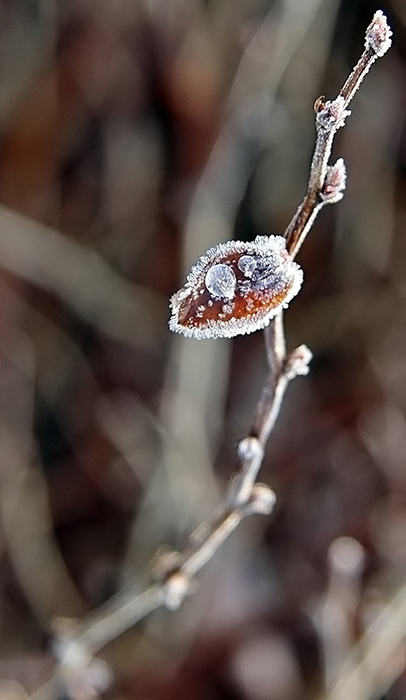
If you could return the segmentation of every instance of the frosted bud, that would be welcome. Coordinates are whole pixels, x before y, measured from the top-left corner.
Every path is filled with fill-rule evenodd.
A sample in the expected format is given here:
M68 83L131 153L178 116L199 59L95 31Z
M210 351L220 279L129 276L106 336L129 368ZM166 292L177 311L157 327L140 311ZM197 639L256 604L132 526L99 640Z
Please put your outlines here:
M377 57L382 57L387 52L391 45L392 32L387 22L387 18L380 9L375 14L371 23L367 29L365 37L365 47L368 51L370 49L375 53Z
M325 179L322 190L320 194L321 199L327 203L335 203L341 199L346 185L346 170L344 162L342 158L337 160L335 164L327 168Z
M317 110L316 115L316 125L326 131L335 130L343 126L345 122L345 118L351 114L350 110L345 109L346 103L345 98L340 94L335 100L323 102Z
M284 373L286 377L290 380L299 375L307 375L309 371L309 364L312 358L312 353L306 345L301 345L290 353L287 357L285 362Z

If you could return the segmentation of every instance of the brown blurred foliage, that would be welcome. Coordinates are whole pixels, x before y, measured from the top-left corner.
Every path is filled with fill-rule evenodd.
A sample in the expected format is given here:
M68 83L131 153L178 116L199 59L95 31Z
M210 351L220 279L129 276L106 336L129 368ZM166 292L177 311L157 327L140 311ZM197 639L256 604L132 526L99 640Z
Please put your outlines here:
M313 101L320 94L334 97L362 49L363 33L378 5L368 0L25 0L3 1L0 7L0 548L0 690L6 699L31 693L52 674L49 625L54 615L80 616L132 581L163 542L179 547L189 532L216 509L224 484L236 465L235 442L248 432L266 369L262 333L229 341L191 341L172 336L167 329L168 297L178 288L189 265L212 244L233 237L249 240L259 233L282 233L304 194L314 139ZM361 634L374 610L406 583L406 242L406 148L405 127L406 13L402 0L380 3L394 30L394 48L371 71L352 105L352 115L336 140L334 157L344 156L349 174L344 201L322 212L298 259L305 271L305 286L286 316L288 344L306 343L314 353L311 374L290 387L259 478L277 491L277 509L271 518L246 522L202 573L199 590L176 614L161 610L111 644L100 654L112 667L115 681L105 695L112 700L314 700ZM406 695L401 648L394 657L397 678L383 699L399 700Z

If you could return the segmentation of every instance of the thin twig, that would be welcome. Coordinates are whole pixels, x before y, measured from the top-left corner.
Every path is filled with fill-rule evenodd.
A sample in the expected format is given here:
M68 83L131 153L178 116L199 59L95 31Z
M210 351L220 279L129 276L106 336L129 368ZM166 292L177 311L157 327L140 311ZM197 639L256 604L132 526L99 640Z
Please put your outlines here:
M259 470L261 466L266 443L278 417L285 392L289 383L295 376L307 374L310 360L312 356L310 350L304 345L296 349L291 354L286 354L286 349L282 312L272 321L265 334L269 372L265 382L257 405L253 428L250 435L239 443L238 449L241 465L238 477L238 488L235 497L235 503L246 502L253 487Z
M325 204L335 203L341 199L345 188L346 174L344 162L341 158L331 167L328 163L335 134L350 113L346 108L351 100L363 79L377 58L384 55L390 46L391 31L382 12L378 10L366 31L364 52L335 100L325 102L321 97L316 103L316 125L317 137L311 165L307 194L286 230L287 248L293 258L297 254L318 213ZM286 355L282 317L280 313L271 323L265 334L267 357L270 370L257 407L256 416L251 436L240 443L239 450L242 463L239 498L245 499L254 482L262 461L264 447L278 415L283 397L290 379L299 374L307 374L311 352L304 346L299 347L290 355Z
M184 553L175 555L183 563L169 566L161 559L160 585L165 594L153 598L155 607L161 604L174 608L180 603L189 588L185 579L179 586L180 578L188 579L196 574L243 518L255 512L269 512L272 507L274 498L272 491L264 486L259 493L254 489L255 478L262 461L264 448L279 412L281 402L289 381L298 375L307 373L311 354L304 345L286 355L282 316L278 315L266 332L267 344L267 354L270 371L257 407L256 416L252 433L239 443L238 450L240 465L238 476L232 478L224 512L210 525L200 526L190 538ZM389 48L391 32L381 11L378 11L366 33L366 48L359 62L345 84L338 98L332 102L325 102L317 113L317 139L311 169L308 192L285 234L292 255L296 253L307 232L309 223L323 204L338 200L342 195L344 184L342 160L334 166L327 166L334 136L348 114L346 107L373 62ZM114 603L115 615L122 617L122 632L151 611L151 605L144 602L149 597L145 591L133 598L131 615L121 616L122 607ZM93 653L120 632L116 628L113 636L107 629L105 636L98 637L97 643L91 645ZM87 639L91 638L92 623L83 622L77 627L78 636L84 635ZM173 589L175 580L180 592L175 597ZM110 616L109 606L105 606L105 614ZM123 606L128 610L128 601L124 599ZM149 590L155 591L156 584Z
M237 476L231 478L227 496L223 510L214 522L202 524L190 537L183 552L172 552L159 555L149 574L155 582L140 593L128 592L121 593L97 611L73 626L59 623L60 631L59 641L55 647L55 653L66 673L71 658L81 669L88 665L95 654L109 642L155 609L163 605L170 609L177 609L186 597L195 588L194 577L213 556L220 546L236 528L243 519L253 514L269 514L275 502L274 492L267 486L254 483L263 455L263 447L275 421L285 389L293 377L306 372L311 353L305 348L300 348L287 356L279 358L280 368L275 378L270 399L272 410L262 428L259 437L251 436L241 441L239 446L240 470Z
M231 478L223 507L218 517L212 523L203 523L190 537L183 551L158 554L149 574L153 582L140 593L132 591L121 593L101 608L76 624L67 627L60 624L59 638L55 646L55 654L60 662L59 673L69 691L69 677L79 673L83 684L83 675L93 662L93 657L102 647L155 609L163 605L170 609L176 609L194 588L194 577L244 518L255 513L270 514L275 501L275 495L269 487L255 482L262 463L265 447L278 415L283 397L290 381L298 375L307 373L311 354L306 346L299 347L291 353L286 353L282 314L278 314L265 332L266 346L269 371L257 407L253 428L249 436L240 441L238 447L239 471ZM391 31L382 12L378 10L366 32L365 51L335 100L325 102L321 99L317 102L316 117L317 138L311 168L307 194L285 232L288 252L295 256L322 206L339 201L345 188L345 166L341 159L332 166L327 166L334 137L349 113L346 108L367 72L375 60L386 52L390 45ZM36 698L42 697L37 691Z
M338 202L342 197L345 186L346 171L343 161L339 159L333 166L328 166L328 162L331 152L334 138L337 130L345 124L345 119L350 113L347 108L360 84L377 58L382 57L390 47L392 33L387 23L386 17L381 11L377 11L366 31L365 40L365 49L360 59L346 81L337 98L332 101L324 101L324 97L320 97L315 104L317 137L311 167L307 193L304 199L287 228L284 235L287 241L287 249L294 258L297 254L318 213L325 204Z

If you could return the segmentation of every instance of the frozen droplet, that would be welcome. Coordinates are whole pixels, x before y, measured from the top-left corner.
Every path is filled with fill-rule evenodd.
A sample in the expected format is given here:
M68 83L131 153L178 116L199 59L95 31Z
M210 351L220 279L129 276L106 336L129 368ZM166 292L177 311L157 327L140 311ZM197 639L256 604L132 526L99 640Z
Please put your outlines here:
M224 264L214 264L208 271L205 278L205 284L211 295L218 298L231 299L234 297L236 285L236 277L234 273L230 268L230 267Z
M242 255L238 262L238 267L241 271L247 277L252 277L254 271L257 266L257 261L253 256L249 255Z

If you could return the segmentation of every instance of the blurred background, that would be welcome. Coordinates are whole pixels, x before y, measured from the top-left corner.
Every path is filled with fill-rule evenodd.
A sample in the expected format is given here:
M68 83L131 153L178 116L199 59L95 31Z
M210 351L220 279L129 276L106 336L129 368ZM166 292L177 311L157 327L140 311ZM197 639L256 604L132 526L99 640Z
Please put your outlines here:
M315 135L313 103L320 94L334 98L362 50L365 30L378 6L384 10L394 31L394 48L374 66L351 105L353 114L337 135L332 158L344 157L348 170L347 193L339 205L324 209L299 255L306 284L285 315L288 348L305 342L314 352L310 375L290 385L259 476L278 495L274 514L245 521L199 576L199 589L176 613L159 610L99 652L111 669L111 684L101 694L109 700L310 700L321 698L400 700L406 698L405 646L406 626L406 177L406 4L400 0L154 0L0 0L0 699L25 700L52 676L51 631L54 616L78 618L136 580L162 543L180 548L193 528L217 511L227 481L237 465L235 445L249 430L266 371L262 332L233 340L193 341L168 332L168 298L181 286L188 268L210 245L232 238L251 240L259 233L283 233L305 192ZM354 683L342 696L334 695L335 683L344 678ZM368 651L372 665L356 667ZM358 648L365 631L370 647Z

